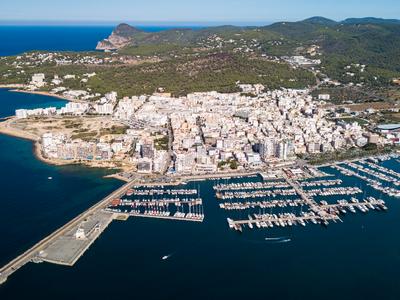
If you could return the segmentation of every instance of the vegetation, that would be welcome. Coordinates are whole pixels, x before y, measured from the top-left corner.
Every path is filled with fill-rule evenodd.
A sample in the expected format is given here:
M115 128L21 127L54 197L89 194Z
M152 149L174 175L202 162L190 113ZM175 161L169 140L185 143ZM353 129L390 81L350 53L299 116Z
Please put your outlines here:
M239 165L238 161L232 158L229 159L225 161L220 161L218 164L218 168L222 168L227 165L229 165L230 169L235 170L237 169Z
M304 157L310 164L319 164L328 163L334 161L341 161L358 158L376 155L381 154L386 154L391 152L395 150L397 146L392 146L390 145L382 147L379 147L375 144L368 144L361 148L351 148L345 151L338 151L327 153L312 155Z
M340 118L335 120L340 121L347 123L349 123L351 124L355 122L359 124L360 126L367 125L368 123L368 121L364 119L353 117L350 117L346 118Z
M78 127L82 126L82 121L78 120L79 121L75 120L65 119L61 122L63 122L64 127L69 129L76 128L80 128ZM78 129L80 130L79 131L84 130L82 129ZM76 130L73 132L78 131L78 130L77 130Z
M376 95L374 91L370 91L366 88L354 87L324 87L316 90L312 93L315 98L320 94L330 94L330 102L334 104L341 104L345 102L355 102L353 103L362 102L372 102L381 101L383 97L380 95Z
M156 150L163 150L167 151L168 149L168 144L169 140L168 136L164 136L160 138L154 140Z
M106 68L96 71L98 75L90 79L87 86L102 93L112 90L118 91L121 96L129 95L150 94L162 86L166 91L178 96L193 92L197 92L215 90L221 92L238 92L236 81L264 84L271 89L283 87L292 88L301 88L314 84L315 80L312 73L301 69L296 70L285 64L247 58L238 54L218 53L192 58L183 58L173 59L156 63L151 63L134 66L124 66L116 68Z
M310 57L307 49L313 45L319 46L318 53L312 57L322 59L321 73L345 83L363 84L362 88L334 88L330 90L334 102L363 99L368 101L385 100L384 90L377 96L362 92L366 86L373 90L391 86L392 78L400 78L400 23L393 20L369 19L351 19L339 22L319 17L315 17L299 22L282 22L262 27L245 27L223 26L197 30L185 29L173 29L160 32L146 32L122 23L114 30L114 34L128 39L128 45L112 55L96 52L78 54L68 51L69 56L89 55L99 58L116 58L115 62L104 65L73 64L59 65L50 62L26 68L21 72L13 67L14 57L0 58L0 83L27 83L34 73L44 72L47 78L57 75L76 74L78 78L64 81L63 85L72 89L89 89L103 94L112 90L116 91L122 96L128 96L152 93L160 87L176 95L183 95L191 92L215 90L221 92L237 92L236 82L251 83L261 83L272 89L281 87L294 88L302 88L315 84L315 76L307 70L290 67L287 63L269 61L262 56L304 55ZM81 81L83 73L97 73L86 83ZM135 63L123 61L133 59ZM400 94L396 92L389 97ZM143 60L138 63L139 56Z
M231 160L229 164L230 168L234 170L236 170L238 168L239 164L236 160Z
M81 139L81 140L89 142L90 141L94 141L96 140L97 132L93 131L85 131L77 133L76 133L71 136L72 141L73 140L77 139Z
M378 149L378 148L377 144L371 143L366 144L364 147L363 145L363 150L366 151L377 151Z
M160 44L158 45L150 44L148 45L144 45L128 46L120 50L119 53L123 55L147 56L159 55L163 55L186 54L193 53L193 49L189 47L183 47L177 44Z
M112 135L120 135L125 134L127 130L130 127L123 125L125 126L121 126L113 125L112 127L108 128L102 128L100 131L100 136L105 135L111 134Z

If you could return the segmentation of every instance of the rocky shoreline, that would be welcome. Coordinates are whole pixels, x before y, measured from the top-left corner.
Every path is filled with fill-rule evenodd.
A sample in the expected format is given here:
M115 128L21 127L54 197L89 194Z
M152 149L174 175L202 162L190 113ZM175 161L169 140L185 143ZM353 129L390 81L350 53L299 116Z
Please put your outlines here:
M127 24L119 24L113 31L109 37L101 41L99 41L96 47L96 50L115 50L120 49L132 43L134 35L142 32L142 31Z

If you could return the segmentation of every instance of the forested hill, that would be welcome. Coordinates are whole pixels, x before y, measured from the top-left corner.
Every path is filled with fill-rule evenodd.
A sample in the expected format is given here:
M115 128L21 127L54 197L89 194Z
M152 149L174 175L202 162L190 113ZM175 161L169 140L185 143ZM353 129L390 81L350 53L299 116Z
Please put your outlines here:
M63 87L105 94L110 91L116 91L121 96L150 94L161 89L176 95L184 95L188 93L215 90L221 92L239 92L237 83L262 84L269 89L282 88L306 88L331 89L325 93L335 93L340 101L367 99L386 99L390 97L397 100L400 94L399 82L400 72L400 21L373 18L349 19L339 22L321 17L314 17L298 22L280 22L266 26L250 27L223 26L198 29L173 29L157 32L149 32L124 24L118 25L108 39L99 42L98 49L112 49L113 51L54 53L35 52L13 57L0 57L0 84L19 83L28 83L34 73L44 73L49 83L45 88L51 89L50 80L56 75L62 77L73 74L74 78L63 80ZM82 78L89 74L97 74L89 78Z
M321 17L313 17L299 22L280 22L261 27L242 27L228 26L212 27L198 30L186 29L172 29L154 33L134 28L126 24L122 24L117 27L109 39L99 43L99 49L110 49L121 48L133 50L146 46L157 51L168 51L168 49L183 47L190 47L230 49L244 47L249 47L270 56L278 56L302 54L307 54L304 49L312 45L320 46L320 54L328 73L334 78L342 75L339 69L353 63L368 65L370 70L385 78L396 77L400 71L400 20L371 18L352 18L338 22ZM124 43L118 44L122 39ZM117 43L113 44L114 39Z

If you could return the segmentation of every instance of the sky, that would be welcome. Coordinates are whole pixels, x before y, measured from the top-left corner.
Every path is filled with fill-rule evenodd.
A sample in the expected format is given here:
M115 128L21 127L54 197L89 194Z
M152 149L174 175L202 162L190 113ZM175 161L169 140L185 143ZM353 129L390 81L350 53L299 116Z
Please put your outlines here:
M266 24L278 21L297 21L313 16L322 16L336 20L342 20L349 17L365 17L369 16L385 18L400 18L400 0L280 0L151 0L46 0L0 0L0 23L69 23L116 23L124 21L136 24L147 23L159 24L166 23L179 23L190 24L203 23L234 24Z

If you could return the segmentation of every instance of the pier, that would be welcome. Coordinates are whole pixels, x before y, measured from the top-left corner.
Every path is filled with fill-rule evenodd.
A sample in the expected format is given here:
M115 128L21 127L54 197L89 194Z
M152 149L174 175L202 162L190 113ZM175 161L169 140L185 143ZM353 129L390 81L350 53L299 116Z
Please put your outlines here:
M306 203L311 207L313 207L317 206L317 204L312 197L311 197L303 190L299 184L299 183L294 180L293 180L286 175L284 175L284 177L286 181L304 201Z
M313 196L332 196L343 195L347 196L362 193L361 189L357 187L343 187L335 186L343 183L342 179L326 179L314 181L302 181L291 175L290 173L282 172L282 176L279 180L258 183L250 182L227 184L219 184L214 187L218 199L231 199L244 200L246 201L224 202L219 204L219 207L227 211L234 210L248 210L249 214L247 219L235 220L229 217L227 219L229 228L242 232L245 225L252 229L256 226L257 228L282 227L299 225L304 226L310 221L314 224L320 224L326 226L332 221L334 222L341 221L340 215L345 214L348 212L356 213L356 209L364 213L370 211L387 211L387 208L383 200L369 197L361 201L353 197L349 200L343 199L331 204L324 200L317 202ZM277 195L287 196L297 195L298 199L264 199L260 201L249 199L269 196L274 197ZM291 208L299 206L300 210L295 214L293 209L283 213L281 209L287 207ZM284 186L288 189L260 190L266 188L273 188L275 184L280 186ZM272 213L273 208L279 208L280 213ZM315 187L304 191L303 187ZM344 169L336 164L333 168ZM382 167L380 171L391 172ZM265 213L265 209L271 209L270 213ZM254 209L258 209L259 213L255 213ZM306 211L303 211L303 207L306 207ZM349 173L353 172L346 169Z
M136 217L151 218L162 219L171 220L186 221L199 222L203 222L204 218L204 215L192 216L190 217L178 215L177 216L173 215L158 215L146 214L130 212L125 215L130 216Z
M383 186L381 182L375 179L370 178L366 176L367 174L370 175L372 173L367 171L362 173L366 174L366 175L362 175L348 168L345 168L341 166L337 165L333 165L332 168L339 170L341 174L348 176L353 176L367 182L367 185L371 186L374 189L390 196L399 198L400 196L400 190L392 187L387 186ZM350 163L345 166L348 167L354 167ZM373 173L372 175L373 177L377 178ZM357 168L356 169L357 171L361 171ZM356 167L359 165L355 165ZM397 186L395 183L394 184Z
M203 202L201 198L182 198L176 197L174 198L144 199L137 199L133 200L127 199L114 199L111 203L105 210L109 212L118 214L120 216L125 216L126 219L131 216L163 219L176 220L181 220L201 222L204 220L203 206ZM188 193L184 190L180 190L182 195L186 195ZM188 189L187 191L191 192L193 191Z
M295 223L301 224L306 221L310 220L319 220L317 219L326 220L341 221L340 217L336 215L330 215L327 217L322 219L322 218L315 215L311 215L297 216L290 214L279 216L271 214L264 214L266 215L261 215L256 218L252 219L244 220L234 220L228 219L228 225L234 225L229 227L235 227L238 225L247 225L252 224L257 225L257 223L266 222L270 222L280 226L284 227L292 222L292 225L288 225L291 226L297 224ZM274 226L269 226L272 227Z
M281 199L283 200L261 201L256 201L252 202L248 201L244 202L227 202L221 203L220 202L219 207L226 210L243 210L251 208L259 208L263 209L268 208L266 209L281 207L279 208L286 207L296 207L300 206L307 205L308 203L301 199Z
M383 200L372 198L374 197L369 197L361 202L354 198L349 202L346 200L338 200L336 204L328 204L326 201L322 201L318 206L318 208L315 207L313 211L303 212L299 215L295 215L294 213L264 214L253 214L253 218L249 213L248 219L240 220L234 220L230 218L227 218L228 225L232 229L242 232L242 226L247 225L250 229L254 229L254 225L259 228L266 228L275 226L280 227L293 226L297 225L306 226L307 221L311 221L314 224L321 224L325 226L329 225L329 221L337 222L338 221L342 221L339 215L347 213L346 209L352 213L356 213L355 207L356 208L364 213L368 212L370 210L383 211L388 210Z
M10 275L29 262L47 262L62 265L73 266L77 261L94 242L108 226L114 220L120 220L135 217L153 218L182 221L203 222L204 216L201 198L179 198L178 195L192 195L198 193L197 190L192 189L160 190L148 189L150 190L134 190L138 185L136 180L127 183L107 196L106 197L42 240L0 269L0 284L5 282ZM142 196L165 195L173 195L175 198L148 199L134 200L121 198L127 195L134 195L134 194ZM175 205L177 208L174 214L168 211L168 205ZM130 211L118 209L118 207L125 207L130 206ZM188 208L184 212L184 206Z
M125 194L127 190L131 188L135 185L135 180L122 186L82 213L37 243L29 249L11 261L0 269L0 284L4 283L12 274L29 262L39 262L46 261L57 264L67 265L71 266L79 259L88 248L115 217L115 214L104 212L103 209L108 206L113 199L118 198ZM91 232L86 233L86 237L80 240L76 238L72 239L72 233L76 233L78 229L87 226L89 222L94 222L96 229ZM74 240L79 242L73 245L78 247L72 250L68 241Z

